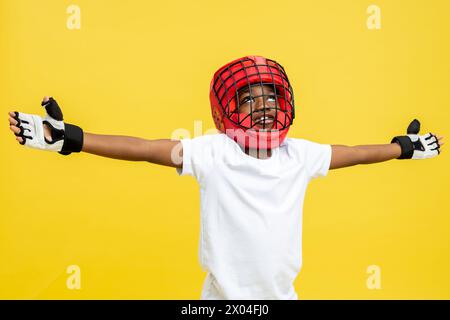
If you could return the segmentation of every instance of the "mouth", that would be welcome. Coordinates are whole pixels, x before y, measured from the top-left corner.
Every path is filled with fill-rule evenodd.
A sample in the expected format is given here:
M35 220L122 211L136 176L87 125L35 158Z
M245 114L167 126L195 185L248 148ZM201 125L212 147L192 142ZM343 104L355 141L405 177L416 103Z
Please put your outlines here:
M264 115L253 117L254 127L258 129L272 129L274 125L275 119L273 115L266 114L264 117Z

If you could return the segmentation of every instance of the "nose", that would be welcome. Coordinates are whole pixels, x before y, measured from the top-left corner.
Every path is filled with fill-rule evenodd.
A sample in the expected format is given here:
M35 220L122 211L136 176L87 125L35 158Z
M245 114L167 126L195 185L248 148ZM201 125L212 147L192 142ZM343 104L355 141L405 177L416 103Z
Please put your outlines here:
M269 105L264 96L263 96L256 98L255 103L255 111L265 110L263 109L268 108L269 108Z
M264 108L264 101L262 97L258 97L255 101L255 111L256 111L260 110Z
M274 107L275 107L272 102L268 101L266 96L260 96L255 99L253 112L262 112L265 110L266 113L270 113L274 111Z

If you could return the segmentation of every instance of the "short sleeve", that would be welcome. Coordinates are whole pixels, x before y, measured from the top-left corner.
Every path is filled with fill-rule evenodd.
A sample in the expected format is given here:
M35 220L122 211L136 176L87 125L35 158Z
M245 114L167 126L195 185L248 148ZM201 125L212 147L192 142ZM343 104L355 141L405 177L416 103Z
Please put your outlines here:
M305 140L306 144L305 157L305 166L307 171L310 178L311 179L319 177L325 177L329 170L331 162L332 149L330 144L322 144L310 141Z
M183 156L182 157L182 168L176 168L177 173L181 176L188 175L193 175L193 173L191 161L191 154L192 140L190 139L183 139L179 141L182 143Z
M212 167L212 157L214 145L214 135L205 135L203 136L197 137L190 139L184 139L180 140L183 149L182 164L182 168L176 168L177 173L181 176L189 175L195 177L199 182L206 176L208 172Z

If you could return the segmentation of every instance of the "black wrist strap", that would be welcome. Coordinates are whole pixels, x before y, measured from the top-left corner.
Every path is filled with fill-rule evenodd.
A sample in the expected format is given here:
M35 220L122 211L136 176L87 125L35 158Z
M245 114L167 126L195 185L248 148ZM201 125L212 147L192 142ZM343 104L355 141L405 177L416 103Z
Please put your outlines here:
M79 127L75 125L64 123L65 128L64 131L64 143L60 152L59 153L64 155L68 155L72 152L79 152L82 150L83 144L83 136L84 138L83 130Z
M408 136L397 136L392 139L391 143L398 143L401 147L401 156L396 159L411 159L413 155L414 151L414 145L411 140Z

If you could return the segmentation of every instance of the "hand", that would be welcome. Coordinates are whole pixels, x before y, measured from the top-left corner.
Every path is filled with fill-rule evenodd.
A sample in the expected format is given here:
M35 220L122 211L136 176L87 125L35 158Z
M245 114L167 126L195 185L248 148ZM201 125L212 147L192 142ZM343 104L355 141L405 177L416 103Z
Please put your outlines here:
M425 159L434 157L440 154L440 147L445 143L441 141L445 138L443 136L437 137L433 133L428 133L424 135L418 135L420 128L420 122L415 118L410 124L407 129L407 136L397 136L392 139L391 143L397 143L401 146L402 152L401 156L397 159Z
M55 151L65 155L75 152L81 151L83 140L83 131L79 127L69 124L63 122L63 115L61 110L54 98L44 97L41 105L45 107L46 111L46 115L44 119L37 115L28 114L16 112L9 112L9 118L10 128L16 136L16 140L21 144L33 148L42 150Z
M16 135L16 139L20 144L24 144L24 139L17 134L19 134L21 130L18 126L18 120L15 120L16 116L15 112L9 112L9 118L10 128ZM47 140L52 141L51 134L51 130L49 126L45 124L43 125L44 129L44 135ZM44 97L43 102L45 102L49 101L49 97L45 96L47 97Z
M24 140L22 137L18 136L19 132L20 134L20 128L16 125L18 125L18 120L15 119L16 115L15 116L15 112L8 112L9 116L10 130L13 131L16 135L16 140L21 144L23 144ZM51 129L47 126L49 125L43 124L44 130L44 135L47 140L52 141L51 136Z

